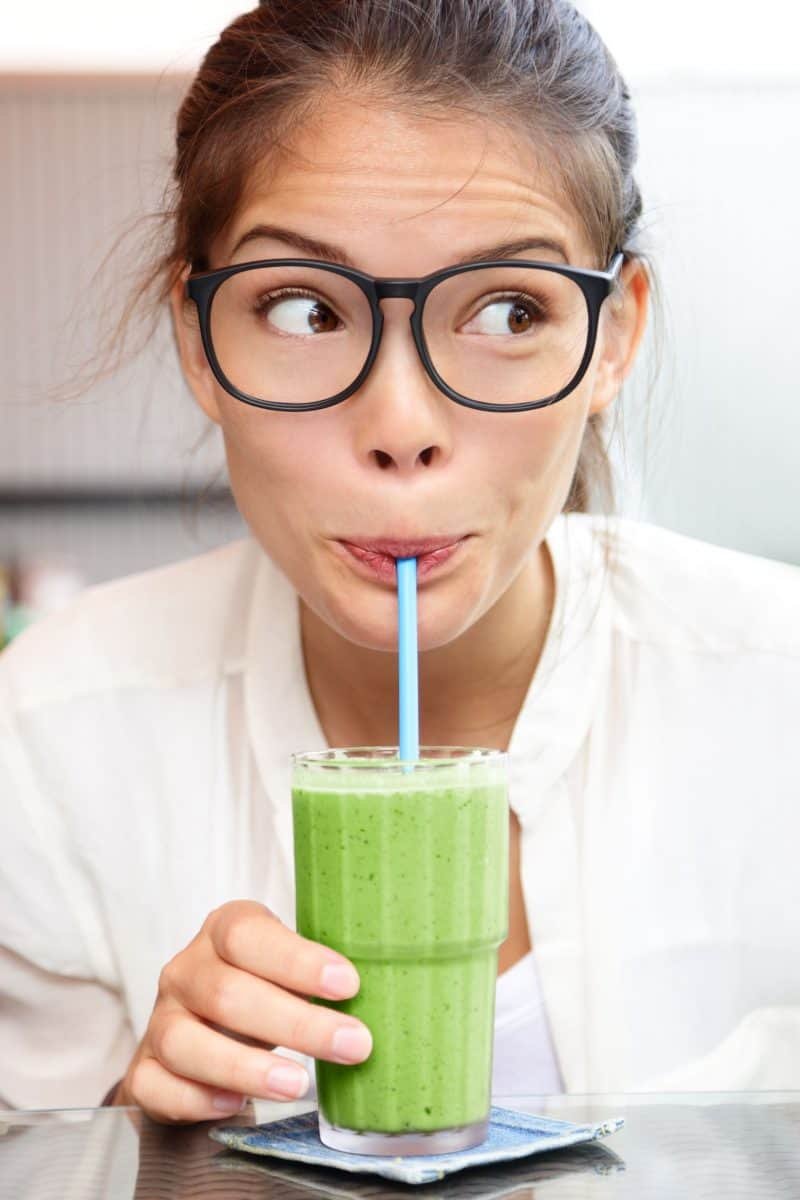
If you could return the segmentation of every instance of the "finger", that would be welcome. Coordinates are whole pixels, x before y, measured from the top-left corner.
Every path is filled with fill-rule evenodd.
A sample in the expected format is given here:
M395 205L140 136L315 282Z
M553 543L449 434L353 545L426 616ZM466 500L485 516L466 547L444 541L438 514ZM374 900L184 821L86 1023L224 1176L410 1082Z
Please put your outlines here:
M130 1090L133 1101L155 1120L172 1123L185 1123L216 1119L238 1113L247 1098L243 1095L219 1090L188 1078L179 1077L171 1072L154 1058L148 1056L139 1060L131 1071Z
M348 959L327 947L301 936L287 927L263 905L250 902L224 906L210 915L208 929L216 954L231 965L297 992L329 999L345 999L357 994L360 984L358 973Z
M181 990L175 997L188 1011L241 1038L253 1039L268 1046L281 1045L318 1059L351 1064L365 1060L373 1050L370 1031L356 1018L320 1004L314 1004L263 979L208 956L197 965L194 971L181 979Z
M211 1029L196 1018L184 1012L176 1011L150 1029L150 1044L159 1062L175 1075L190 1079L228 1093L280 1100L297 1099L309 1089L309 1076L302 1065L266 1050L246 1047L222 1033Z

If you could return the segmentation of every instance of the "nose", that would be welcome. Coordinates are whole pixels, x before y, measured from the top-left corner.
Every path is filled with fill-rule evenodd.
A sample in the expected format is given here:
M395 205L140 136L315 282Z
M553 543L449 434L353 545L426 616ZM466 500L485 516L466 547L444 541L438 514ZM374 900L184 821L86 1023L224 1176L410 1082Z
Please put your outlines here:
M406 476L430 470L448 460L452 453L452 409L456 407L434 384L427 374L418 355L408 319L414 302L404 299L381 300L385 317L379 350L367 379L352 399L355 424L355 447L360 461L383 472Z

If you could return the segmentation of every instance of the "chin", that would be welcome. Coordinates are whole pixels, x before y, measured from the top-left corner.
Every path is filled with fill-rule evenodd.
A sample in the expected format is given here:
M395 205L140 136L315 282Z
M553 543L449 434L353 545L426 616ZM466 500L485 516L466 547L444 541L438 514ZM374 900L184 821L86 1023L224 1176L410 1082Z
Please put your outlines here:
M341 595L328 605L324 619L344 638L364 649L397 654L397 601L394 593L382 592L366 597L353 597L352 603L343 603ZM474 617L462 592L456 598L444 588L437 594L432 588L418 592L418 649L420 653L439 648L455 640L473 623Z

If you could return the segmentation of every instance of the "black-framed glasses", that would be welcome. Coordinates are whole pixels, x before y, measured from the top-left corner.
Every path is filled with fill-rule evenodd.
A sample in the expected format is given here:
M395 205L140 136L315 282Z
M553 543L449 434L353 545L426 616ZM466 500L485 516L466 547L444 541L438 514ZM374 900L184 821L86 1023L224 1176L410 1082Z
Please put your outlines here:
M585 373L594 351L601 307L616 284L625 256L617 251L605 272L545 262L512 259L453 266L420 278L379 278L329 262L294 258L265 259L192 274L186 279L185 294L197 305L203 346L214 375L225 390L245 403L272 410L303 411L326 408L344 401L364 383L378 352L384 321L380 300L400 297L415 302L410 322L417 351L432 382L452 400L475 409L510 412L534 409L556 403L575 389Z

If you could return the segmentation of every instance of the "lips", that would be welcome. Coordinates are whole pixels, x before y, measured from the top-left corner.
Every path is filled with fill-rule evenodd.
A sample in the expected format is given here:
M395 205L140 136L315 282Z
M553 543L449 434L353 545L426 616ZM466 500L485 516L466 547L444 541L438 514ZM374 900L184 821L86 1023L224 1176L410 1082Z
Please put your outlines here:
M387 583L396 584L396 559L416 557L418 579L424 579L441 567L458 553L469 535L451 536L441 536L422 539L339 539L336 544L341 547L353 565L358 564L362 572Z

